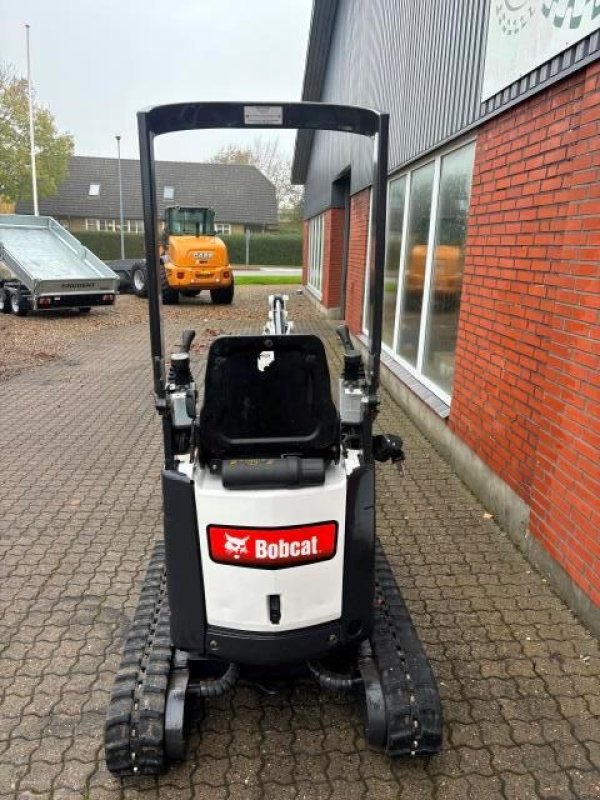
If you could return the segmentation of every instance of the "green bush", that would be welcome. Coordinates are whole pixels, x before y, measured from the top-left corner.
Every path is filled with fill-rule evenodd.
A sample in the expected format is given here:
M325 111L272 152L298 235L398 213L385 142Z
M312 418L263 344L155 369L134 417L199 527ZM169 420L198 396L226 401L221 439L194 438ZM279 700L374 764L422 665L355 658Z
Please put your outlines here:
M265 233L265 234L252 234L250 241L250 263L254 265L302 266L302 234ZM116 232L104 232L88 231L75 234L82 244L104 261L116 260L120 258L120 234ZM231 263L235 265L245 265L246 242L243 233L221 237L228 248ZM125 234L125 258L144 258L144 237L140 234Z
M266 234L252 234L250 240L250 264L257 265L302 266L302 235L296 234L264 233ZM222 237L228 248L229 252L230 262L235 265L245 265L246 246L245 235L241 234L236 234Z
M79 241L103 261L117 260L121 258L120 235L118 232L108 232L86 231L86 232L73 233ZM129 234L124 234L125 254L126 258L144 258L144 238L142 234Z

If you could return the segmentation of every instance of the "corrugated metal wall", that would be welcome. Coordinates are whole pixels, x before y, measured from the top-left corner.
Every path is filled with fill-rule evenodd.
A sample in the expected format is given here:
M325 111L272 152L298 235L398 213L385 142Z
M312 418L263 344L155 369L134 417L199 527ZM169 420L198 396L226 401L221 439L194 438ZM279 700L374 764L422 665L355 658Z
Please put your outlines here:
M600 36L598 32L574 46L484 103L480 103L489 0L339 0L320 100L369 106L391 112L390 171L398 168L492 114L572 70L600 49ZM320 131L315 134L307 172L305 213L308 218L331 205L331 181L351 164L353 193L370 183L371 150L369 142L361 137Z

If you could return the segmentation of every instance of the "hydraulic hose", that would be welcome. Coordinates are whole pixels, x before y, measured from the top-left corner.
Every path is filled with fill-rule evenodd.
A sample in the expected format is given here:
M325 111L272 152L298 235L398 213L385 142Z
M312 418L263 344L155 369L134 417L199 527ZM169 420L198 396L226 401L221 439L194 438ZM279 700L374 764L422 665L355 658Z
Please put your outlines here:
M198 681L190 685L190 691L204 698L215 698L220 696L231 690L235 684L238 678L240 670L239 665L232 662L228 666L224 674L217 678Z
M326 668L319 662L315 661L307 661L307 667L314 678L322 688L328 691L338 693L346 693L354 690L362 685L362 678L358 676L352 677L340 674Z

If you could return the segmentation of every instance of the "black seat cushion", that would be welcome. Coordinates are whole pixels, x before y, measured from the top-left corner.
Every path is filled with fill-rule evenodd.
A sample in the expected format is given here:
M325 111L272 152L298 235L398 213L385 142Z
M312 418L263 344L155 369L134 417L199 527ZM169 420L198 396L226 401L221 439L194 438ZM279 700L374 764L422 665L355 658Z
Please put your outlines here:
M284 336L225 336L214 339L208 354L205 381L204 401L200 416L200 443L203 460L245 457L296 454L308 457L337 458L339 447L339 419L331 394L330 376L323 344L318 337L310 335L288 335Z

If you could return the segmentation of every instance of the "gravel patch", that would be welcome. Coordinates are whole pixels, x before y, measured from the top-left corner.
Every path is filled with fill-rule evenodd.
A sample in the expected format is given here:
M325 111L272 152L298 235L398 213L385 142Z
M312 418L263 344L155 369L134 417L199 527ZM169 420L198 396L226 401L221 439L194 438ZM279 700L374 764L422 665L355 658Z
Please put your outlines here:
M32 313L25 317L16 317L11 314L0 314L0 380L5 380L31 368L65 356L71 346L84 340L100 331L139 324L147 320L147 301L132 295L120 295L114 308L98 308L85 315L70 310ZM228 320L266 321L268 295L279 291L292 293L289 286L244 286L237 289L232 306L213 306L207 292L195 298L183 298L179 306L165 306L163 310L165 322L182 323L200 328L203 323L225 334ZM257 303L258 296L264 296L264 304Z

